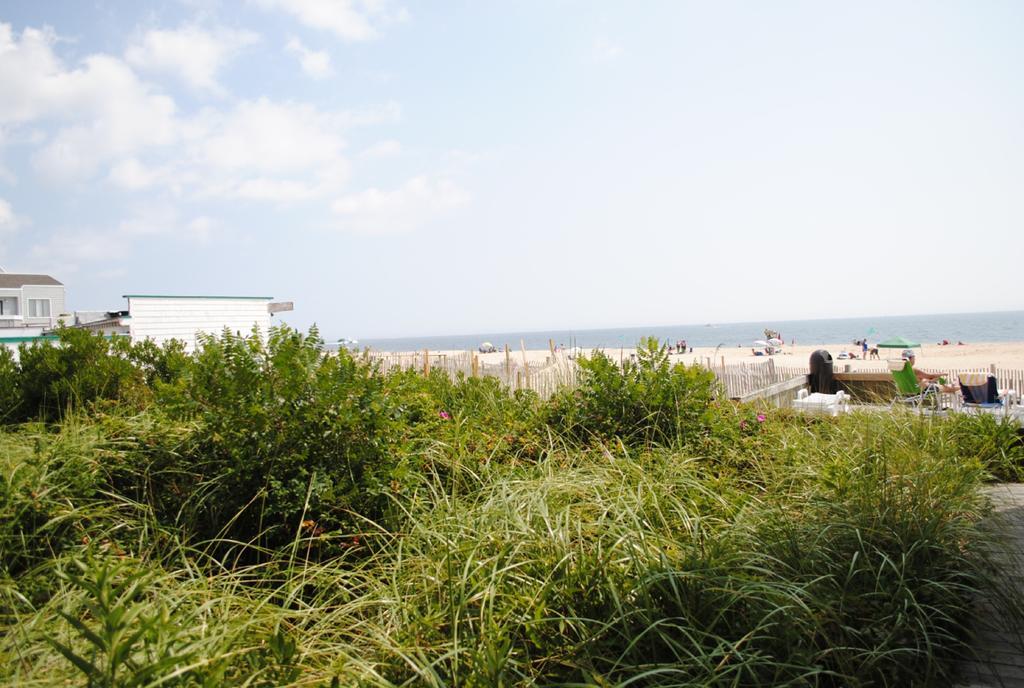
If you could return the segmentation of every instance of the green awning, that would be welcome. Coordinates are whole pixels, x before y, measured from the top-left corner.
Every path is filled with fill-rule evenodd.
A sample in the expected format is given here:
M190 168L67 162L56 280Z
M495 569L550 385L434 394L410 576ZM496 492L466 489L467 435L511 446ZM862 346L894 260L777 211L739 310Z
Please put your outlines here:
M917 348L921 346L920 343L910 341L902 337L895 337L883 342L878 343L876 347L883 348L897 348L901 349L910 348Z

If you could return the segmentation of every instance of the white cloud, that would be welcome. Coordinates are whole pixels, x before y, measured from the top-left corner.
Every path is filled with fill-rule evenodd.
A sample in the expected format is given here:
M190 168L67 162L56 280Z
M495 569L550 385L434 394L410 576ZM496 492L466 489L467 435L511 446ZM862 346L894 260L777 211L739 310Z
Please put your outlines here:
M224 92L216 78L221 69L244 48L257 42L260 36L252 32L221 28L213 32L207 31L195 26L185 26L176 30L150 30L126 50L125 57L129 63L143 70L173 74L193 88L217 93Z
M260 99L253 101L244 101L228 112L207 111L188 126L183 157L173 175L177 183L194 185L199 195L287 202L307 199L338 191L347 181L350 174L349 165L343 154L346 144L342 133L348 116L344 113L324 112L310 105L290 102L280 103Z
M89 230L61 231L51 235L44 241L33 246L29 252L35 264L44 264L50 266L49 271L59 274L69 274L77 272L83 263L102 263L108 265L113 262L126 259L129 253L129 242L124 241L116 231Z
M135 157L127 157L114 164L108 177L111 183L129 191L161 185L179 195L185 194L202 198L231 198L276 202L302 201L338 193L350 179L350 165L345 155L346 142L343 133L353 119L361 115L344 112L325 112L307 104L260 99L240 102L228 111L208 109L193 118L180 122L180 144L169 151L157 151L149 165Z
M340 122L344 127L365 126L386 123L398 122L401 118L401 109L398 103L392 101L384 104L358 110L345 111L341 116Z
M279 9L292 15L303 24L312 28L331 32L348 41L364 41L376 38L380 34L377 27L408 19L408 11L400 8L392 11L385 0L253 0L265 9Z
M439 215L469 203L469 194L453 182L445 179L433 180L420 176L410 180L398 189L387 191L374 188L340 198L332 206L336 214L341 218L343 227L366 233L392 233L410 231Z
M15 125L38 119L61 121L72 119L95 118L113 119L118 126L110 130L119 143L127 139L157 140L164 135L168 121L174 114L174 104L170 98L154 93L120 60L104 55L86 57L81 68L70 70L65 68L51 49L57 38L52 31L26 28L18 41L9 24L0 24L0 112L0 125Z
M340 197L351 175L345 132L354 127L397 121L401 113L397 103L388 103L359 110L323 110L311 104L262 98L234 102L231 106L207 107L186 117L178 111L174 100L139 78L131 66L122 59L101 53L88 56L75 66L65 66L53 50L58 39L52 31L28 29L16 36L8 24L0 24L0 131L27 145L34 170L53 181L87 181L100 177L126 192L159 189L173 196L197 199L237 199L283 203ZM229 34L228 46L215 49L206 44L217 35L189 28L172 32L150 31L127 53L134 62L154 68L168 67L182 56L181 73L196 86L215 87L217 70L229 54L252 37ZM385 141L366 152L372 155L395 154L400 148L397 142ZM193 39L199 47L194 63L186 54ZM416 191L412 186L400 192L408 196ZM362 9L377 5L362 3Z
M10 203L4 199L0 198L0 258L6 258L9 251L8 247L10 242L5 239L15 232L22 223L22 219L15 214Z
M101 276L117 276L124 269L112 264L129 259L137 243L157 240L208 243L217 224L207 216L200 216L184 221L175 207L168 204L140 206L112 229L83 228L61 230L31 247L29 253L37 264L49 264L51 271L63 274L75 273L85 267L95 270L97 265L104 265L104 270L97 273Z
M117 162L111 169L107 178L117 186L129 190L141 190L152 186L157 180L158 174L153 170L145 166L136 158L130 157Z
M66 99L64 88L69 80L51 48L56 38L51 30L24 29L20 40L15 36L10 24L0 23L0 84L3 88L4 97L0 99L0 123L10 124L28 121L48 112Z
M605 37L599 37L594 40L591 52L591 58L596 62L608 62L616 59L622 55L623 51L622 46Z
M207 216L200 216L187 220L182 219L181 214L175 206L168 204L157 204L139 207L134 213L120 222L117 228L117 234L122 242L129 242L146 238L159 237L182 241L194 241L205 243L211 238L211 234L217 223Z
M211 238L213 230L217 227L217 222L208 217L204 216L200 216L188 222L184 227L185 232L188 237L195 242L204 244L209 242Z
M4 129L0 125L0 181L12 184L16 182L16 178L12 172L4 165L3 156L5 141L5 134Z
M66 105L68 113L76 113L81 121L59 129L33 157L33 166L46 177L59 180L88 177L112 159L148 146L165 146L174 142L176 134L175 104L169 97L151 92L123 62L107 56L97 55L85 59L85 69L69 73L78 89L75 99Z
M121 278L127 274L127 269L123 268L113 268L100 270L93 273L99 278L108 281Z
M75 69L66 69L51 49L57 37L52 32L26 28L18 40L9 24L0 24L0 122L0 127L14 127L43 120L59 124L56 133L46 139L33 157L33 166L45 176L56 179L71 179L91 176L104 162L144 146L169 144L173 141L176 109L173 99L158 93L139 80L131 69L120 60L104 55L90 55Z
M303 43L296 38L291 38L286 45L286 50L297 54L304 73L314 79L324 79L330 76L333 72L330 61L330 55L325 51L315 51L306 47Z
M243 101L232 111L226 114L208 111L197 122L197 126L187 137L195 139L189 143L205 165L223 169L243 169L271 173L296 171L331 162L337 159L346 143L339 132L340 119L330 113L324 113L311 105L291 102L279 103L261 98L254 101Z
M173 234L178 226L178 212L173 206L158 204L159 205L141 207L137 211L120 222L117 229L119 234L128 239Z
M10 203L3 199L0 199L0 231L14 228L15 222L15 216L10 204Z
M262 177L244 180L231 189L225 190L224 194L242 199L286 203L308 200L324 196L333 185L335 191L342 186L348 175L340 171L337 176L338 184L327 182L308 182L295 180L277 179Z
M380 158L393 157L399 155L402 149L400 142L395 140L383 140L362 151L361 156L365 158Z
M67 69L53 53L54 34L27 28L18 41L7 24L0 25L0 126L35 125L41 120L57 122L57 131L44 139L31 158L36 171L57 181L89 179L108 166L105 176L112 184L131 191L162 185L177 193L254 199L291 200L338 192L350 174L343 152L345 142L342 133L347 127L397 118L397 106L390 104L363 112L324 111L307 104L260 99L240 102L228 110L208 108L189 118L179 116L173 100L141 81L124 61L105 55L89 55L79 68ZM198 83L203 83L205 72L197 72Z

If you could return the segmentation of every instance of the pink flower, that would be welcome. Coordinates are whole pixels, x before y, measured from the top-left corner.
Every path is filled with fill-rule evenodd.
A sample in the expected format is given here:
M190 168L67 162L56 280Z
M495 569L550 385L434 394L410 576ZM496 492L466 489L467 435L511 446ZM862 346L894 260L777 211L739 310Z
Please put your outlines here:
M444 411L440 411L439 416L441 419L446 420L450 419L450 416L448 412Z
M747 424L746 420L741 420L739 424L740 429L746 429L747 425Z
M766 415L764 414L759 414L758 413L757 418L758 423L764 423L766 419Z

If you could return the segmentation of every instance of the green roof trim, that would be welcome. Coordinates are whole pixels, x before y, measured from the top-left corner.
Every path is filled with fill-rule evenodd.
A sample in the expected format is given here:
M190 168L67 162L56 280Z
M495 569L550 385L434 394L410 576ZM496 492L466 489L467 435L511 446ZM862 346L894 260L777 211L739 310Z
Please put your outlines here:
M164 295L142 294L126 294L121 298L162 298L185 299L222 299L245 300L271 300L275 297L269 296L241 296L219 295Z
M41 340L48 341L54 341L59 339L59 337L55 335L40 335L36 336L4 337L0 337L0 343L19 343L39 341Z

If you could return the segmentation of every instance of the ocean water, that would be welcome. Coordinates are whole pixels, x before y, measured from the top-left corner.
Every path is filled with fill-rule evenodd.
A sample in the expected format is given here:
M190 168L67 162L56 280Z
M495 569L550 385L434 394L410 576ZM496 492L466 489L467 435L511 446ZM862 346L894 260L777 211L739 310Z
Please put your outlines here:
M633 347L641 337L650 336L673 343L684 338L693 347L735 346L751 347L754 340L763 339L765 327L780 332L788 346L793 340L802 345L845 343L866 337L873 344L897 335L924 344L933 344L942 340L973 342L1024 341L1024 311L930 315L886 316L881 317L662 326L580 330L561 330L530 332L513 332L360 340L358 346L383 351L446 350L474 350L485 340L500 348L507 344L518 350L522 339L527 349L546 349L550 339L557 345L606 348Z

